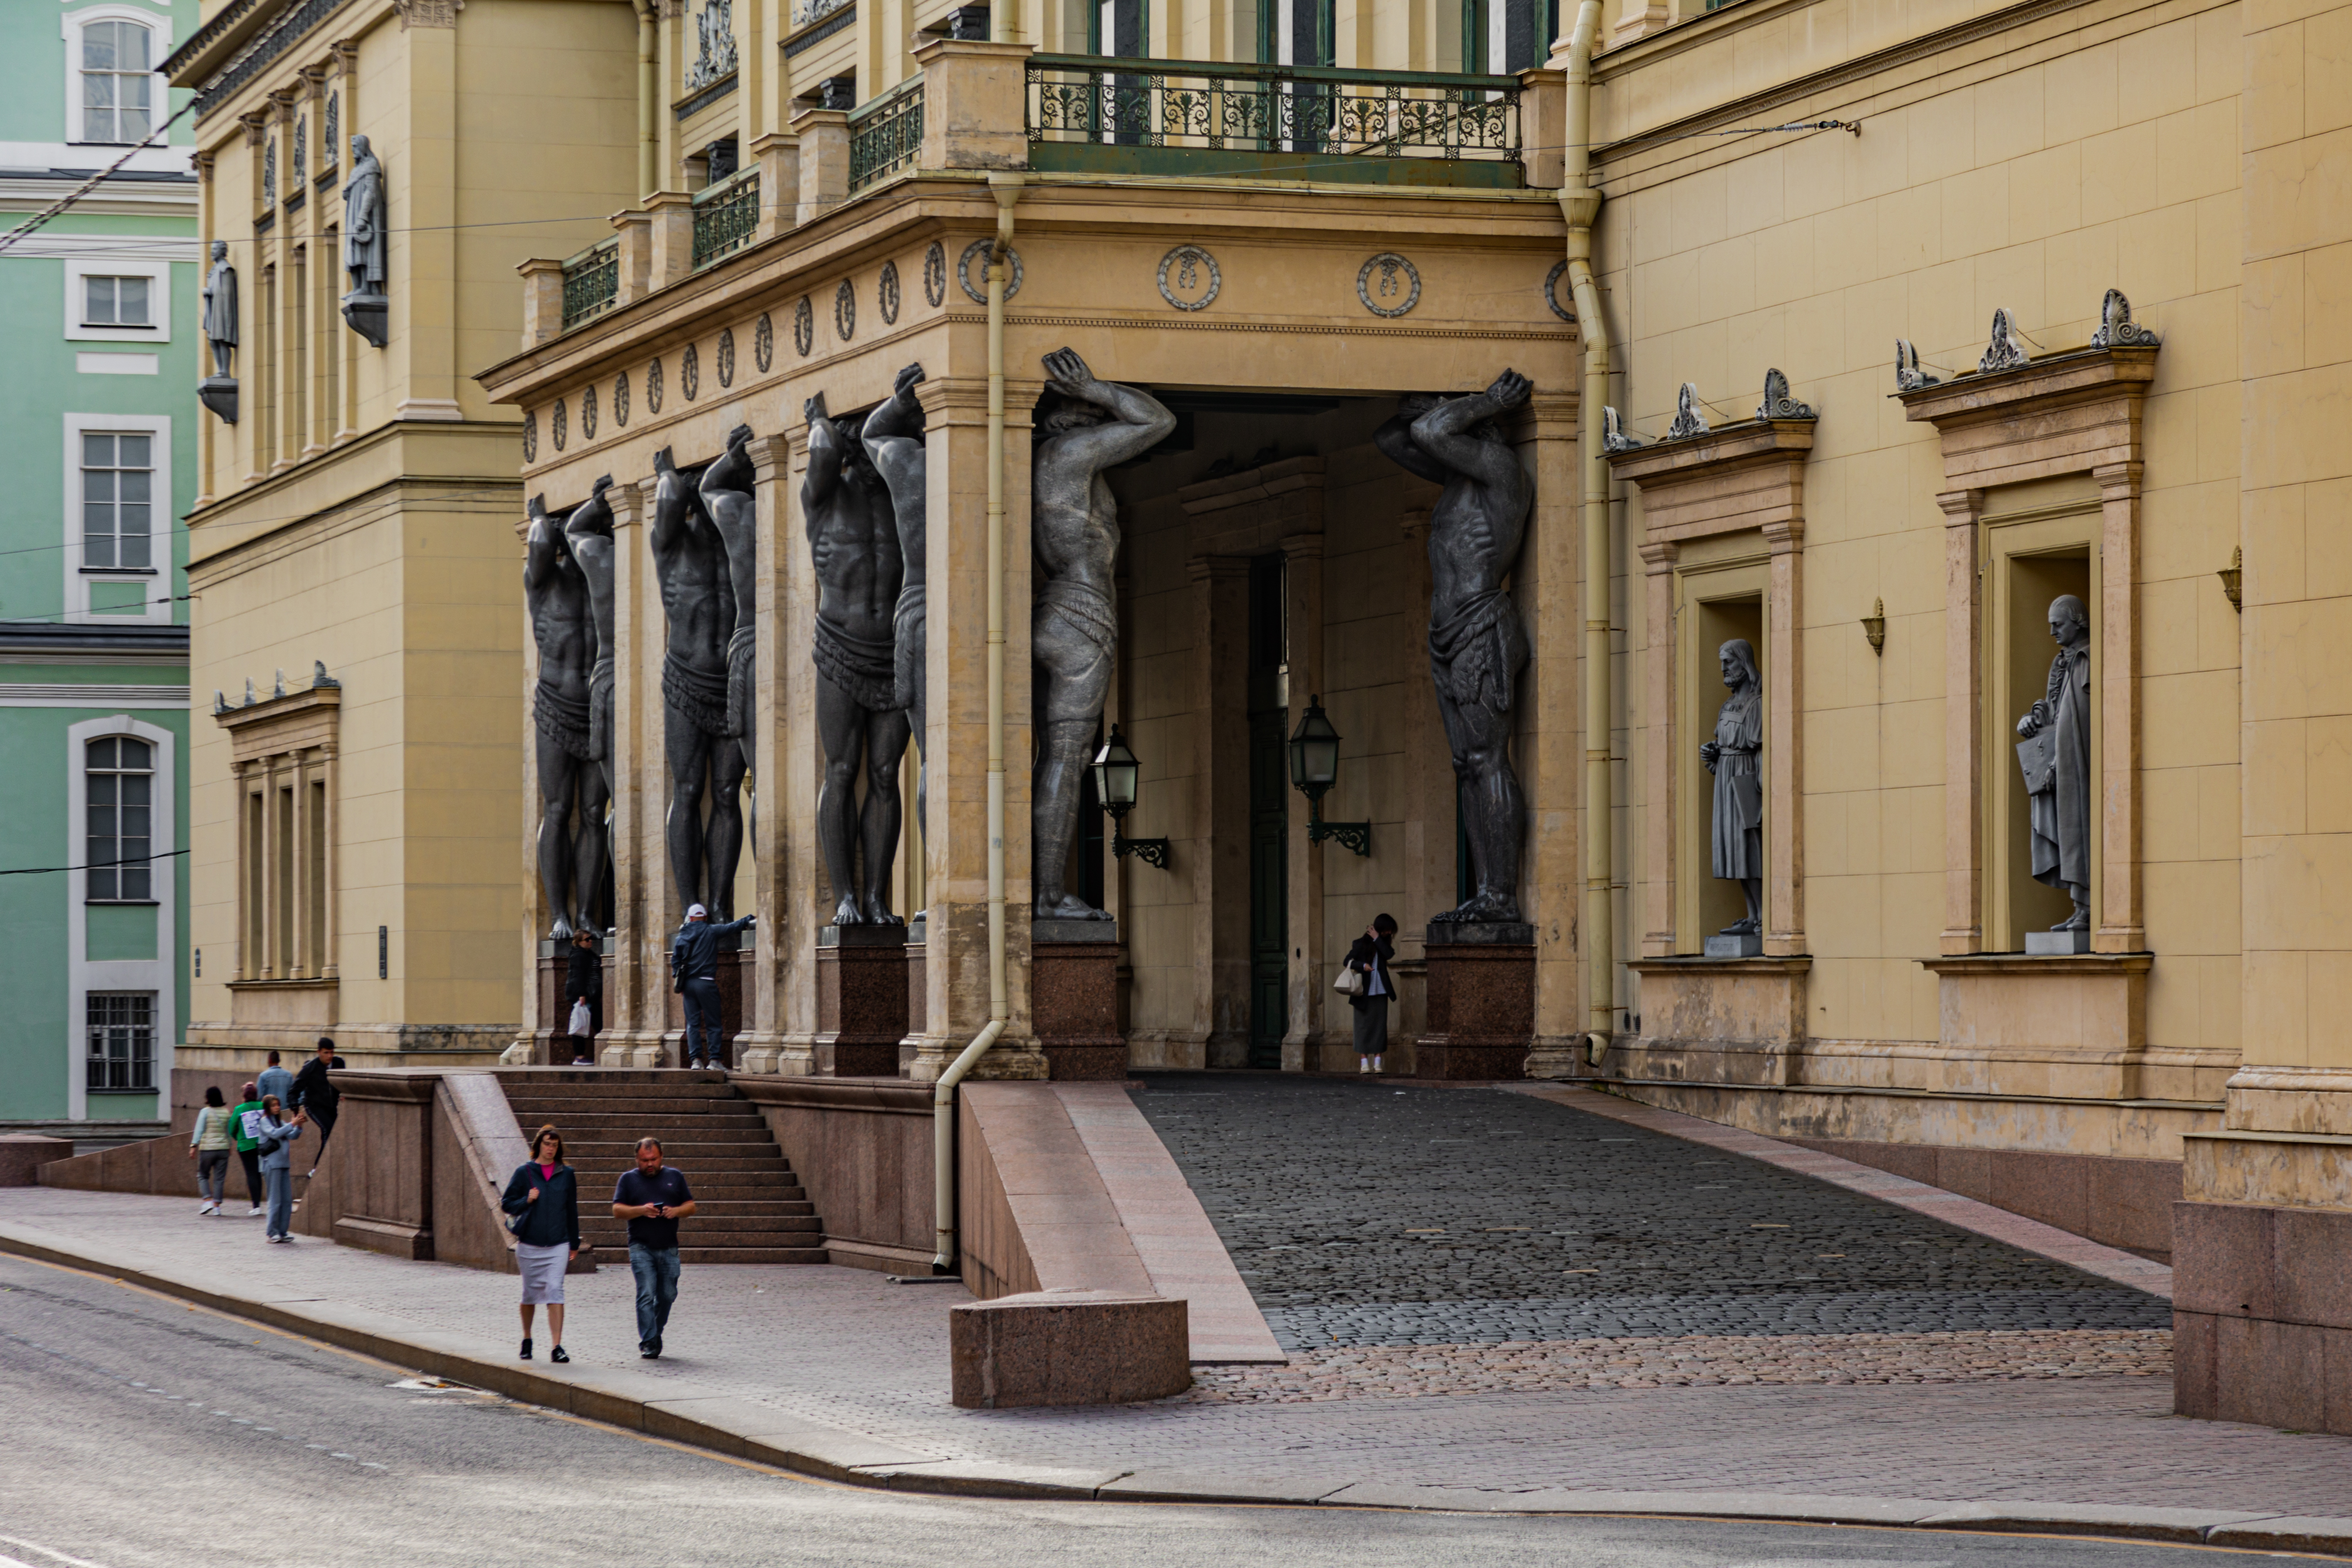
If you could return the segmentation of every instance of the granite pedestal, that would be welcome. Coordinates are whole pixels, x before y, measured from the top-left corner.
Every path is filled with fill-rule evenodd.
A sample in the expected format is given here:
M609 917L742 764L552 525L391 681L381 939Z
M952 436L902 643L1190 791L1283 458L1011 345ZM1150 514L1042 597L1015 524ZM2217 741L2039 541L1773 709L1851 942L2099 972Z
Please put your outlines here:
M571 1005L565 995L571 944L542 937L538 945L535 981L537 987L539 1024L530 1036L533 1066L568 1066L572 1064L572 1040L567 1029ZM610 938L599 941L600 963L609 975ZM593 1020L601 1027L604 1021L601 1006L592 1003ZM591 1046L591 1057L597 1055L597 1047Z
M821 1077L892 1077L899 1072L901 1042L908 1036L909 989L906 973L908 928L902 925L856 925L822 927L816 949L818 1030L814 1042L814 1072Z
M907 1036L898 1051L898 1068L899 1076L908 1078L919 1047L912 1041L926 1032L928 1025L927 977L928 921L918 919L909 922L906 952L907 984Z
M1432 922L1426 930L1426 1025L1417 1045L1415 1076L1440 1079L1479 1080L1524 1078L1534 1033L1535 949L1533 925L1522 922Z
M1125 1079L1128 1069L1128 1048L1118 1020L1118 969L1120 952L1115 921L1037 920L1032 926L1031 996L1033 1027L1053 1080Z

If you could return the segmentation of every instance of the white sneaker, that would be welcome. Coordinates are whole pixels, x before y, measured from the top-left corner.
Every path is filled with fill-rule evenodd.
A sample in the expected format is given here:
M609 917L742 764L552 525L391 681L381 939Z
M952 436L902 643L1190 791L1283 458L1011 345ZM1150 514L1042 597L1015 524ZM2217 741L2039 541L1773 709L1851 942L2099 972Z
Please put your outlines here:
M1360 1074L1368 1073L1370 1069L1369 1058L1360 1057L1359 1065Z
M1384 1071L1382 1058L1376 1055L1372 1059L1372 1070L1376 1075Z
M247 1217L257 1217L263 1215L265 1210L260 1206L257 1205L249 1208L247 1212Z
M215 1207L208 1200L200 1203L197 1212L200 1216L212 1213Z

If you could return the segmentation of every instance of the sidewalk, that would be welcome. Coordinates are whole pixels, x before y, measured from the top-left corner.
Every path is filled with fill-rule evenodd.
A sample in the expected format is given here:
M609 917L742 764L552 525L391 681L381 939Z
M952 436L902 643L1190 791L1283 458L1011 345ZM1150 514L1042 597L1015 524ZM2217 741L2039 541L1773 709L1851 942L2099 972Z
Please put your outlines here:
M445 1265L408 1263L318 1242L265 1247L256 1221L198 1218L184 1200L26 1189L0 1190L0 1250L69 1262L524 1399L867 1485L1009 1495L1195 1498L1595 1512L1657 1512L2051 1529L2351 1552L2352 1479L2352 1440L2172 1418L2167 1331L2145 1329L1611 1337L1454 1345L1333 1345L1295 1350L1289 1367L1207 1369L1191 1394L1151 1405L1081 1410L961 1411L948 1404L947 1309L968 1298L960 1285L893 1285L875 1272L811 1266L688 1269L662 1362L637 1360L627 1271L572 1278L567 1368L537 1363L515 1361L517 1280Z

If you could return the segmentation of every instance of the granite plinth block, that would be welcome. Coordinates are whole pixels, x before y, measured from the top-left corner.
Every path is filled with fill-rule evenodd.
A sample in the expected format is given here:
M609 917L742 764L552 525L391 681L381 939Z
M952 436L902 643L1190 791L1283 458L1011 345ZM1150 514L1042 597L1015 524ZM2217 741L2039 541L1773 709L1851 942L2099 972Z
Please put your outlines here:
M536 964L539 1024L530 1036L533 1066L570 1066L572 1062L572 1040L567 1030L571 1005L563 996L568 975L569 953L556 952L559 944L542 938ZM600 963L609 979L609 937L600 943ZM592 1021L601 1029L604 1021L602 1005L592 1001ZM593 1043L590 1056L597 1055Z
M1120 951L1111 921L1036 921L1031 954L1031 998L1033 1027L1053 1080L1125 1079L1128 1067L1127 1046L1118 1020L1118 971ZM1087 940L1043 935L1048 927L1082 931Z
M2092 951L2090 931L2085 930L2030 931L2024 935L2024 951L2028 956L2052 956L2086 953Z
M1118 942L1117 921L1108 920L1061 919L1034 919L1031 934L1033 947L1046 944Z
M70 1158L75 1151L71 1140L34 1134L0 1135L0 1186L28 1186L39 1184L37 1172L41 1165Z
M1117 1404L1168 1397L1191 1386L1188 1311L1185 1300L1087 1290L1048 1290L959 1306L950 1310L951 1402L961 1408L1001 1408Z
M737 1039L745 1030L750 1001L753 994L751 968L756 952L748 944L729 952L722 938L722 947L717 957L716 977L720 995L722 1060L730 1068L736 1065ZM665 1062L654 1065L684 1066L686 1047L683 996L678 993L668 991L667 1014L671 1039L665 1044ZM659 982L666 987L668 984L666 961Z
M2182 1200L2174 1206L2176 1362L2175 1412L2184 1415L2302 1430L2352 1434L2352 1212Z
M1478 1080L1524 1078L1534 1033L1535 952L1532 926L1523 923L1432 922L1426 934L1425 1027L1417 1043L1416 1076L1441 1079Z
M816 1074L833 1077L892 1077L899 1072L901 1042L908 1037L908 987L905 926L862 925L822 928L816 951L818 1027L813 1048Z
M1757 957L1762 954L1761 935L1755 933L1727 934L1717 933L1704 938L1703 956L1712 959Z

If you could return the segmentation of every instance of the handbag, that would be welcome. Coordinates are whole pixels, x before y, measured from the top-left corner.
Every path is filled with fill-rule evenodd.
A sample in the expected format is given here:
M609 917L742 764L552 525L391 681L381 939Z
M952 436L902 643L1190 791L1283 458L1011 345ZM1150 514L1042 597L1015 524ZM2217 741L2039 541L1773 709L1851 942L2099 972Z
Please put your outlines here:
M1349 965L1343 966L1332 987L1337 992L1352 996L1362 994L1365 982L1363 974Z
M504 1217L505 1227L509 1235L519 1236L521 1229L528 1222L536 1206L537 1199L529 1200L521 1211L506 1214ZM544 1193L544 1183L541 1191Z

